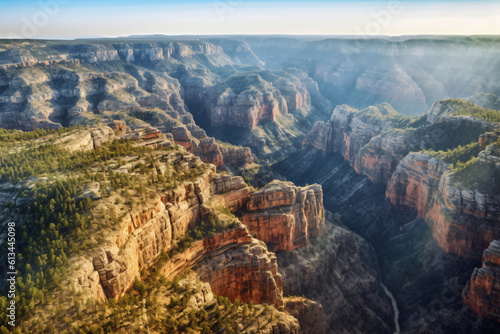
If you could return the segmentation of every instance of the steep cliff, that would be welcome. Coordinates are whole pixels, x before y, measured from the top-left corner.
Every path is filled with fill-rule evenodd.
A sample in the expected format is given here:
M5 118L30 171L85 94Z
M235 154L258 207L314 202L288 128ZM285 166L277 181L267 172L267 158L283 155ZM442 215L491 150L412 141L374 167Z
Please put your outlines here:
M393 308L381 285L380 275L374 265L376 261L376 256L373 249L361 238L354 233L328 223L329 231L308 247L290 252L278 252L278 258L279 268L283 278L284 295L304 295L315 300L321 304L326 315L327 331L331 333L338 333L345 331L352 333L363 333L369 331L374 331L382 333L392 333L394 324L393 319Z
M498 233L496 227L497 213L494 204L497 200L493 190L484 191L470 181L475 178L484 180L487 176L470 174L465 185L457 181L447 173L449 163L444 163L445 159L465 162L477 155L481 149L495 141L498 136L487 131L497 128L494 122L479 119L491 114L486 110L469 102L458 100L446 100L436 102L427 115L430 123L423 119L410 119L401 117L386 105L369 108L359 111L346 106L337 107L328 123L317 122L303 143L304 148L312 147L321 150L325 154L336 152L342 154L357 173L365 175L375 183L387 184L386 195L393 205L402 205L416 209L419 215L428 219L431 223L434 237L445 251L468 258L479 258L482 252ZM495 153L489 152L482 158L484 166L488 165ZM430 149L436 157L410 152ZM485 167L483 174L488 173L493 177L495 168Z
M244 228L234 233L223 234L203 241L203 246L207 253L198 265L198 271L202 280L209 282L215 294L226 296L233 301L238 299L246 303L252 302L258 304L267 303L279 307L283 305L283 290L281 276L278 272L277 260L275 255L267 251L267 247L251 237ZM241 247L234 247L235 243L241 243ZM233 250L225 250L233 246Z
M386 195L394 205L405 205L416 209L419 215L425 217L431 224L434 237L438 242L442 249L449 253L456 254L463 257L479 259L483 251L491 241L500 237L500 230L497 223L500 216L496 206L500 198L495 192L479 188L477 182L474 186L460 182L460 171L452 173L448 170L448 164L423 154L413 153L402 160L387 187ZM478 162L475 168L482 169L484 173L489 173L488 169L494 175L496 168L491 169L487 163ZM473 173L470 177L480 179L486 176Z
M180 126L176 127L171 130L176 144L182 146L188 151L198 156L206 163L210 163L218 167L224 166L230 169L235 170L248 164L252 164L255 161L250 148L236 146L220 142L213 138L206 135L205 131L194 125L194 123L188 123L188 126Z
M212 196L216 195L217 202L231 207L235 205L234 198L242 195L242 188L237 178L216 175L214 166L204 169L201 175L191 182L184 182L172 190L155 197L144 206L139 206L121 220L120 227L115 232L106 235L107 242L102 244L93 254L92 262L93 271L85 270L76 279L78 289L88 288L95 298L119 298L131 287L141 270L151 267L162 253L177 245L187 232L205 219L212 209L207 205ZM167 277L174 277L185 269L197 265L202 279L208 281L216 293L230 297L233 301L237 298L244 302L265 303L281 306L283 304L281 279L277 271L276 257L257 241L253 239L243 227L238 227L219 232L215 236L198 241L194 245L167 262L162 269ZM162 161L168 166L183 166L186 170L203 167L200 160L189 154L172 153L163 157ZM103 294L99 289L98 284L102 285Z
M212 126L219 126L223 125L232 126L236 126L251 129L258 125L264 120L269 120L274 121L279 115L288 113L288 108L286 100L279 90L266 81L258 74L247 74L232 77L224 84L211 89L207 103L209 121Z
M383 104L376 107L370 107L361 111L350 107L346 105L338 106L334 110L330 119L327 123L317 122L303 142L303 147L312 147L322 151L326 154L333 152L340 153L358 173L362 173L368 176L373 182L383 182L389 178L403 154L409 151L409 145L404 137L400 135L387 135L379 136L382 132L391 130L394 124L401 120L406 121L403 116L399 114L387 104Z
M325 215L323 205L323 193L320 185L314 185L302 188L294 186L291 182L273 181L257 192L253 193L246 205L246 210L240 212L242 223L248 227L250 232L255 238L265 241L272 251L284 250L289 251L307 246L311 238L318 237L324 233L325 227L324 223Z

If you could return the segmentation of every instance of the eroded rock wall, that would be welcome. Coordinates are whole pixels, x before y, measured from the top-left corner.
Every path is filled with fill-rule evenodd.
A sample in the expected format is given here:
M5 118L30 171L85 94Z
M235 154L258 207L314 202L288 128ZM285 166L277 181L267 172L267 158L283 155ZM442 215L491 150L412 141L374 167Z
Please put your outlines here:
M255 237L266 242L272 251L282 250L288 251L307 246L311 238L320 236L324 231L325 227L324 223L325 215L323 204L323 194L321 186L315 185L304 187L297 187L290 182L274 181L252 195L246 206L246 210L241 212L241 221L248 227L251 234Z

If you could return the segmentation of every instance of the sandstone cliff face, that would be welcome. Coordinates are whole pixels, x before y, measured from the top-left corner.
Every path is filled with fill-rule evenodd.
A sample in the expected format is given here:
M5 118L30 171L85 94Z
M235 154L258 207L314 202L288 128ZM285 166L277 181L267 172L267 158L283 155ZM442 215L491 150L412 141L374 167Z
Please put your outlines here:
M340 153L358 173L366 174L373 182L379 183L388 181L397 164L404 154L408 152L408 144L404 136L390 135L378 136L382 131L390 129L390 125L376 120L367 120L362 117L362 112L369 112L368 108L361 112L346 105L342 105L335 108L330 119L327 123L317 122L302 143L304 148L311 147L321 150L325 154L332 152ZM385 104L376 108L386 108Z
M373 183L387 183L391 178L393 173L401 160L414 146L409 143L407 136L399 135L390 135L374 136L367 144L359 149L356 155L353 168L359 174L365 174Z
M409 153L426 148L441 150L466 144L479 138L481 147L495 141L497 137L494 133L488 133L495 125L468 117L448 116L453 110L438 101L429 112L428 117L432 124L427 124L415 130L382 132L391 129L390 121L379 120L367 117L371 110L356 111L346 106L337 107L328 123L317 122L303 143L304 148L312 147L321 150L325 154L336 152L342 154L358 174L363 174L376 183L387 184L386 195L394 205L401 205L413 208L432 223L434 237L444 251L468 258L480 258L482 252L492 240L497 238L499 228L495 227L498 216L496 206L497 196L490 194L483 194L476 190L459 187L451 182L447 164L420 153ZM495 153L486 150L479 155L483 161L494 162ZM465 133L459 138L455 138L457 133Z
M246 206L246 210L241 213L241 221L248 227L251 234L258 239L265 241L272 251L282 250L290 251L300 247L304 247L308 245L310 238L320 236L324 231L325 227L324 223L325 215L323 204L323 193L320 185L314 185L302 188L294 186L291 182L273 181L259 191L252 194Z
M231 126L236 126L251 129L258 125L265 120L273 121L281 114L287 112L286 101L278 94L276 90L272 91L247 90L240 93L236 93L231 90L227 89L220 92L215 92L211 94L212 97L208 103L210 124L214 126L220 126L224 125ZM250 80L259 80L257 77Z
M272 73L270 70L242 75L237 75L230 78L225 83L209 88L205 94L204 102L206 107L210 124L214 126L230 125L252 129L265 120L275 121L277 117L299 109L310 108L311 104L311 98L305 85L297 78L285 72Z
M207 253L198 265L201 279L209 282L215 294L227 296L233 302L236 298L246 303L252 302L258 304L267 303L279 307L283 305L283 290L281 276L278 272L277 260L275 255L267 251L266 247L258 241L252 238L244 228L235 233L231 232L222 234L213 238L207 239L203 242L204 249ZM225 251L229 247L234 247L233 244L240 244L244 247L238 247Z
M444 172L446 172L448 166L436 159L424 154L418 153L412 153L405 157L394 173L391 180L387 186L386 195L390 200L393 205L403 205L411 207L417 210L418 214L422 216L425 214L428 203L433 194L434 189L437 189Z
M500 321L500 241L496 240L491 242L490 246L483 252L483 263L482 268L476 268L472 274L471 278L462 293L463 300L472 308L472 310L483 317Z
M440 161L423 154L413 153L402 160L387 187L386 195L394 205L404 205L416 209L419 215L425 217L431 224L433 235L444 251L464 257L479 259L483 251L491 241L500 237L500 229L498 225L500 214L496 204L500 198L492 194L484 194L477 190L458 188L451 180L450 174L447 170L448 165Z
M367 108L360 111L345 105L336 107L331 118L327 123L317 122L303 142L303 148L313 147L325 153L336 152L342 154L357 173L366 175L372 182L386 184L390 180L393 173L401 160L409 153L430 148L437 151L456 147L460 145L464 146L480 138L480 144L491 143L495 136L491 135L485 137L484 133L491 131L496 127L494 124L477 119L461 116L444 116L438 119L434 112L441 115L439 100L424 118L419 119L409 127L416 127L402 131L397 129L398 123L401 119L393 109L387 104ZM458 138L455 133L463 133ZM450 110L445 108L445 114Z
M203 173L193 181L185 181L175 188L148 202L146 206L137 207L121 221L120 228L105 236L107 241L95 251L90 262L82 264L74 284L77 289L86 291L94 298L101 300L105 298L119 298L130 288L142 269L148 268L155 263L162 252L170 249L212 209L206 206L210 200L236 210L243 205L242 201L249 198L249 189L241 178L216 174L214 166L205 169ZM209 283L217 294L227 296L233 300L237 298L245 302L266 303L278 306L283 306L281 277L277 270L277 261L275 255L269 252L264 244L254 239L242 225L195 243L188 249L178 254L164 265L162 270L166 276L172 278L187 268L197 266L202 278ZM163 163L171 166L175 165L186 170L202 165L200 159L190 154L170 152L161 159Z
M207 136L204 131L192 123L187 123L191 130L184 126L180 126L176 127L171 130L175 143L183 147L188 151L198 156L206 163L210 163L218 167L223 166L223 165L236 170L244 165L254 163L254 158L250 149L245 147L240 147L223 144L219 142L216 142L215 138Z

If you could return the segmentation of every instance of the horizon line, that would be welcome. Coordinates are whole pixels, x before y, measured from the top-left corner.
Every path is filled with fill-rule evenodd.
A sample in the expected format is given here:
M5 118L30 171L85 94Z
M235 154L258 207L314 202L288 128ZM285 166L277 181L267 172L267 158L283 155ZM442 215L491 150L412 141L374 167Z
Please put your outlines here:
M415 34L393 35L378 35L356 34L250 34L196 34L175 34L171 35L165 34L156 34L151 34L130 35L110 36L77 36L73 37L61 36L40 36L14 37L0 36L0 40L37 40L72 41L80 39L82 40L103 39L120 39L131 38L164 37L168 38L179 37L254 37L252 36L261 37L332 37L355 38L369 39L378 38L392 38L415 37L500 37L500 34L435 34Z

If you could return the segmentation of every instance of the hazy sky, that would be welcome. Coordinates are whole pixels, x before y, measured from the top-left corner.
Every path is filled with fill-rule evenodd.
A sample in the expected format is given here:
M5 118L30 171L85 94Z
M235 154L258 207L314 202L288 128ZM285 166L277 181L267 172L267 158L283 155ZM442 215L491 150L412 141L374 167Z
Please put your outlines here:
M0 37L67 37L90 36L121 36L137 34L163 34L172 35L195 34L292 34L391 35L436 34L470 35L477 34L500 34L500 1L304 1L190 0L184 1L152 0L133 1L127 0L89 0L85 1L71 0L0 0Z

